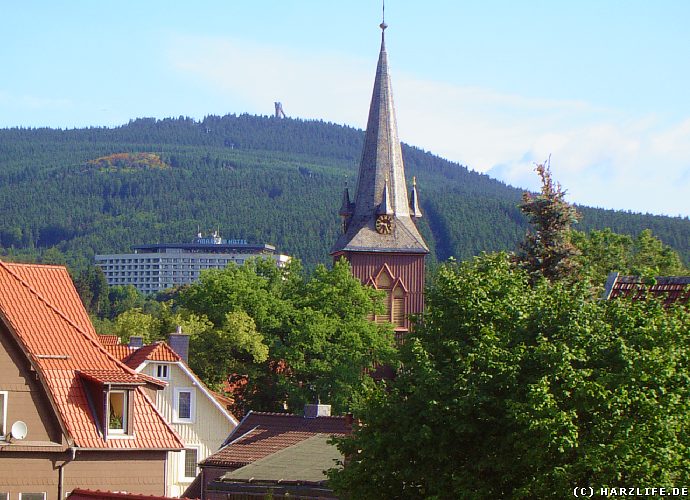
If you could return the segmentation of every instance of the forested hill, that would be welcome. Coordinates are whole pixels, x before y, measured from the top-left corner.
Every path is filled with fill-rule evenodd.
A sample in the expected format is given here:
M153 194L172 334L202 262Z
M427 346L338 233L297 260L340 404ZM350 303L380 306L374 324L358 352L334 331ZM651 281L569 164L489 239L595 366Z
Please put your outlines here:
M353 192L363 139L363 131L323 122L244 115L209 116L201 122L190 119L138 119L118 128L61 129L0 129L0 252L10 258L68 263L75 271L93 262L94 253L126 252L134 244L189 241L200 227L205 233L219 227L223 237L273 244L281 251L300 258L309 267L329 260L328 251L341 227L337 213L346 181ZM443 260L453 256L463 260L484 250L514 249L527 227L518 207L521 191L416 148L402 146L409 183L416 175L424 217L419 226L436 259ZM679 252L686 263L690 262L690 219L581 208L584 216L579 229L610 227L613 231L635 235L646 228Z

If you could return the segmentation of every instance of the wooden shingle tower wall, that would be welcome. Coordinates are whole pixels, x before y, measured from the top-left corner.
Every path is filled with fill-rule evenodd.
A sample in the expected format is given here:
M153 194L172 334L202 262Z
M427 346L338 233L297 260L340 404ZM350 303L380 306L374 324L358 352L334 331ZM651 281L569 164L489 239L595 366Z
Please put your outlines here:
M348 189L344 191L340 214L343 218L343 233L331 249L331 254L335 260L343 257L350 262L354 275L364 283L386 292L386 313L376 317L376 321L391 321L399 333L409 330L408 315L421 313L423 308L424 274L424 259L429 250L415 224L415 219L422 217L414 180L409 198L396 120L394 103L385 44L385 30L387 26L384 21L380 26L382 30L381 45L366 132L354 202L350 201Z

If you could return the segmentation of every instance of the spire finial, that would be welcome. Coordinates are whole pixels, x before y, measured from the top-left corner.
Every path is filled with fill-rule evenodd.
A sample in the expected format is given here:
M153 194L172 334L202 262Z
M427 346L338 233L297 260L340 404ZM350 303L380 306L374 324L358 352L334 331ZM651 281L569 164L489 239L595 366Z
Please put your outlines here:
M386 0L382 1L382 24L381 22L380 27L382 30L382 34L388 26L385 22L385 1Z

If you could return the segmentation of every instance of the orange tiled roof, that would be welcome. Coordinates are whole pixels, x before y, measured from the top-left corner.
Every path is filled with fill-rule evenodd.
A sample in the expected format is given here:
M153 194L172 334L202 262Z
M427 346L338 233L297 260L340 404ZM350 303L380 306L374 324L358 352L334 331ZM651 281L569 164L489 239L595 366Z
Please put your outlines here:
M121 370L92 370L79 370L78 373L86 378L101 384L137 385L144 385L144 382L141 377L137 374L128 373Z
M175 432L167 423L140 387L133 388L134 435L125 439L104 439L101 424L91 410L87 397L87 384L84 374L101 383L131 383L137 379L143 384L146 380L113 356L102 346L67 272L64 267L5 263L0 260L0 319L17 341L30 360L47 392L68 440L77 447L111 449L181 449L183 444Z
M127 365L133 369L137 368L145 361L154 361L177 362L182 360L176 352L165 342L155 342L155 343L143 346L137 349L128 356L124 361Z
M324 416L313 418L307 418L297 415L277 413L250 412L230 435L227 439L225 445L217 452L200 463L205 466L217 466L231 468L239 468L280 451L318 434L325 434L339 436L351 434L351 426L345 416Z
M104 346L108 346L121 345L119 337L116 335L99 334L99 339Z
M133 353L134 349L130 348L128 344L104 344L101 337L101 341L105 349L112 355L121 361L123 361Z

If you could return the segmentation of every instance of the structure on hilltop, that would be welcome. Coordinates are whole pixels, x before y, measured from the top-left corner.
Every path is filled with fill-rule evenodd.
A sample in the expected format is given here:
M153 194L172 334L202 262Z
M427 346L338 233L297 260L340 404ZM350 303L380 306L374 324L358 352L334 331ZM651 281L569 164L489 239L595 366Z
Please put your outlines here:
M408 196L400 142L398 136L392 90L385 44L386 23L380 25L382 32L381 45L366 131L355 200L351 202L349 192L345 187L340 213L343 219L343 233L330 251L334 259L345 258L350 262L354 275L364 283L386 292L386 312L375 317L376 321L393 323L396 331L401 333L410 329L408 315L422 313L423 301L425 257L429 250L413 220L422 217L414 178L410 198Z

